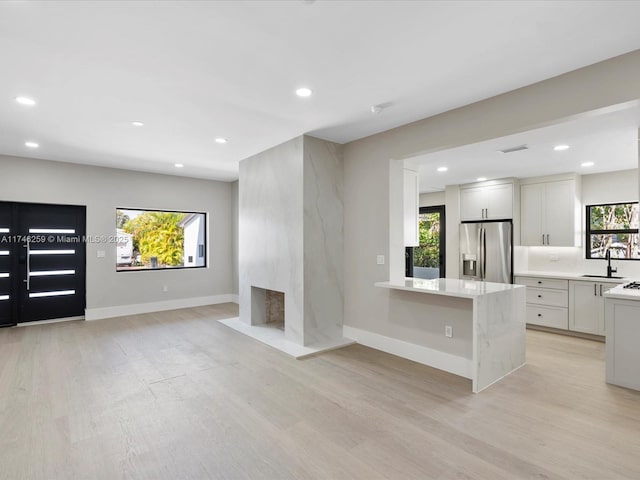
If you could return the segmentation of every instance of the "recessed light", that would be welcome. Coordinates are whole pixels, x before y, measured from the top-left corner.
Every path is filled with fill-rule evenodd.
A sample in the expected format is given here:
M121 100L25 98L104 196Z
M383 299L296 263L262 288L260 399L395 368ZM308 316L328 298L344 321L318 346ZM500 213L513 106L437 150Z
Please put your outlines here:
M35 100L31 98L22 96L19 96L15 98L16 102L17 102L23 105L32 106L36 104Z
M558 145L554 147L554 150L557 151L564 151L569 149L570 147L569 145L561 144L563 145Z
M485 181L488 179L485 177L479 177L478 176L477 181Z
M444 167L438 167L437 170L439 172L445 172L449 169L448 168L443 166Z
M176 163L173 165L177 168L183 168L184 166L184 165L180 163Z
M29 147L30 148L38 148L39 146L39 144L35 142L31 141L27 141L26 143L25 141L25 146Z
M133 121L132 120L131 125L136 127L140 127L144 126L144 123L140 121Z
M222 137L214 139L216 140L214 141L219 144L225 144L229 141L225 138L220 138Z
M590 167L594 165L594 162L583 162L582 164L581 162L581 167Z
M306 87L301 87L296 90L296 95L300 97L308 97L312 95L312 90Z

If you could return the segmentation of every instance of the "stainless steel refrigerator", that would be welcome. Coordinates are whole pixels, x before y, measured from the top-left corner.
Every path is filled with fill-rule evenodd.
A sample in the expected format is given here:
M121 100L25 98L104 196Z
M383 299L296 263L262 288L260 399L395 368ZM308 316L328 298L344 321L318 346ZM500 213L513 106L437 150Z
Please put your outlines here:
M512 223L508 221L499 221L495 222L469 222L460 224L460 279L473 279L491 282L504 283L513 283L512 272L513 259L512 232Z

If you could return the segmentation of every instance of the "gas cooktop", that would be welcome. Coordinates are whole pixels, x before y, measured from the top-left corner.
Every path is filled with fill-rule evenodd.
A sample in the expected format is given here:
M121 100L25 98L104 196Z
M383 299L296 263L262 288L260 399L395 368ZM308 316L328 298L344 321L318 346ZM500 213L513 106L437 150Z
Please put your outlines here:
M627 284L626 284L621 288L628 289L640 290L640 282L632 282Z

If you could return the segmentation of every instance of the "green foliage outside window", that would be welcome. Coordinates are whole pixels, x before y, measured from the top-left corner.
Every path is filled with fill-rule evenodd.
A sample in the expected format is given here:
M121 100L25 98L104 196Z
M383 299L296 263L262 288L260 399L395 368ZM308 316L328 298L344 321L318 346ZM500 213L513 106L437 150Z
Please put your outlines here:
M184 233L183 229L179 224L186 214L178 212L159 212L147 211L127 221L122 227L125 232L132 234L134 250L140 253L142 263L147 266L152 258L156 256L159 266L181 266L183 262L183 251Z
M413 251L414 261L414 266L421 267L432 267L436 268L440 266L439 254L440 250L439 238L440 232L440 213L427 213L419 215L419 247L415 247Z

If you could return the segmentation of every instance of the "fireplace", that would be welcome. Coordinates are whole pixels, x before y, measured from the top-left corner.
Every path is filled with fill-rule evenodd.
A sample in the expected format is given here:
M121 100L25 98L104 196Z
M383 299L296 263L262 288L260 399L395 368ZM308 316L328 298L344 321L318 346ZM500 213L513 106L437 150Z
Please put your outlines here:
M253 325L264 325L284 330L285 328L285 294L283 292L251 286L251 300L252 304L251 311L251 319Z

